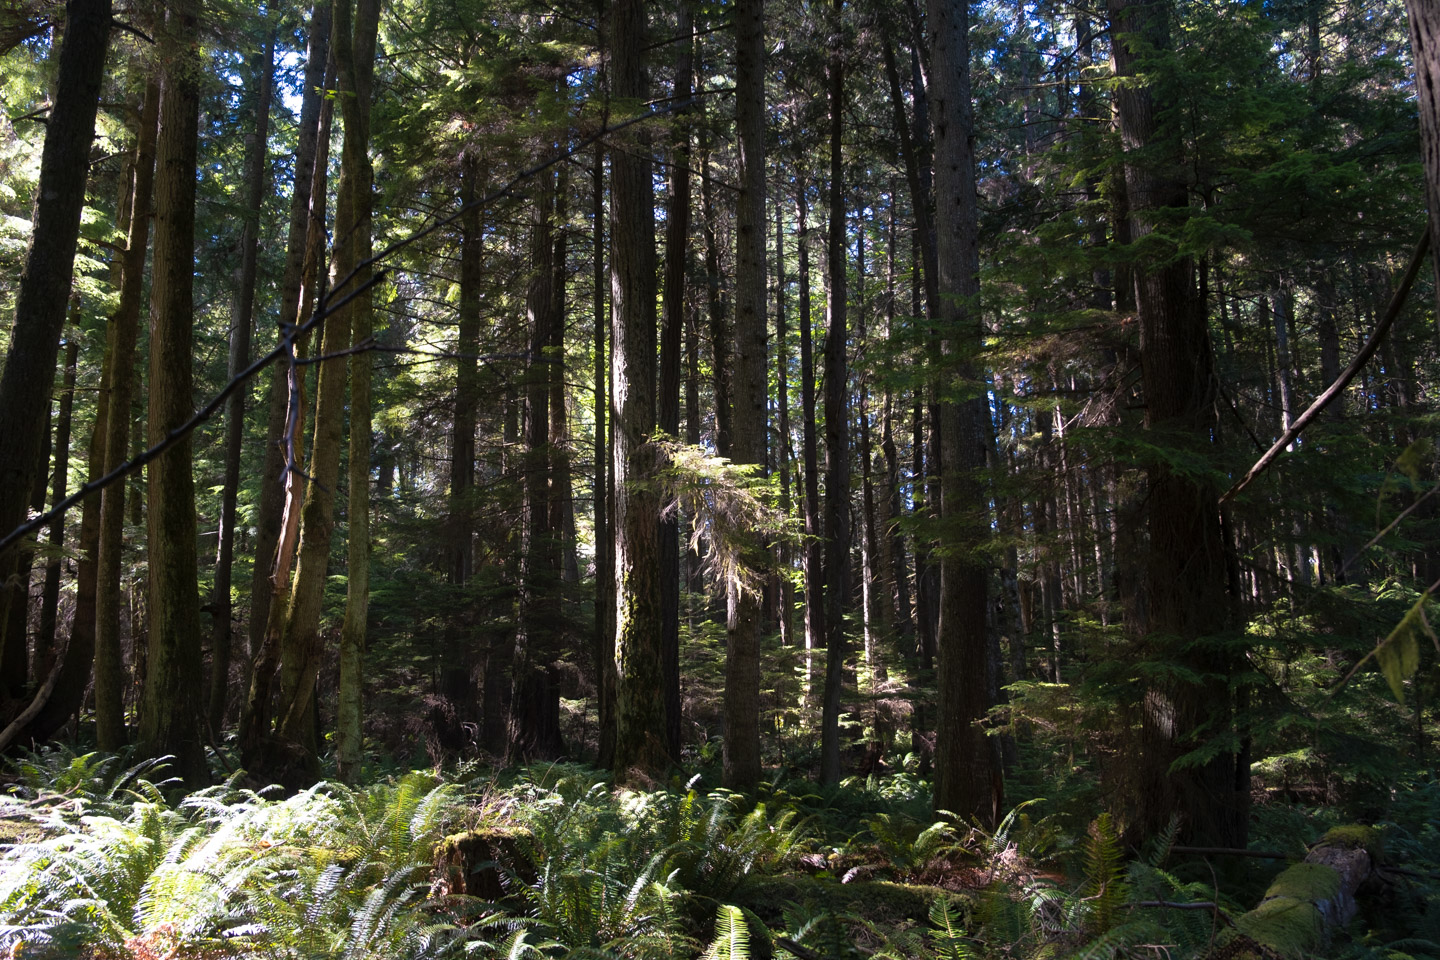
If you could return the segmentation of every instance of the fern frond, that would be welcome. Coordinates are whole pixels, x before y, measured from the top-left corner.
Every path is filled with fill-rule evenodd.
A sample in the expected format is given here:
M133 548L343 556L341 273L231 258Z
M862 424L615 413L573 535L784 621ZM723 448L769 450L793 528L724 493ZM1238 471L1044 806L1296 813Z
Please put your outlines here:
M750 952L750 936L748 924L740 908L723 904L718 907L715 923L715 939L706 950L703 956L706 960L749 960Z

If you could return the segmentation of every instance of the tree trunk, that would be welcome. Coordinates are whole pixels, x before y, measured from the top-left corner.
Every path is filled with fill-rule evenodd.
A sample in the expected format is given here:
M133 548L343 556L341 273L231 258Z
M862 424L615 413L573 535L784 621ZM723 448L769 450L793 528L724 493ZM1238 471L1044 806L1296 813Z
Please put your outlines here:
M1214 489L1194 471L1174 472L1166 459L1148 466L1147 618L1134 624L1143 649L1150 656L1177 661L1205 680L1153 684L1144 694L1136 778L1130 789L1137 830L1156 833L1178 812L1188 843L1244 847L1246 834L1246 798L1237 789L1237 755L1222 746L1210 760L1177 769L1174 762L1198 746L1196 735L1224 738L1231 725L1227 678L1233 666L1229 654L1197 651L1196 640L1214 636L1228 625L1224 549ZM1168 255L1163 261L1141 260L1133 271L1139 323L1146 428L1154 443L1182 449L1203 461L1213 418L1214 375L1206 318L1193 288L1190 258ZM1125 183L1135 239L1156 250L1152 219L1166 209L1188 205L1180 135L1161 126L1164 105L1156 102L1150 85L1131 81L1116 88L1117 113L1125 154ZM1148 50L1169 50L1169 7L1126 0L1110 0L1114 69L1117 78L1136 78L1137 44Z
M200 65L198 39L201 0L171 0L166 13L161 51L161 89L155 183L155 235L151 292L148 442L152 447L191 417L193 410L193 291ZM174 755L176 770L191 789L208 783L201 703L203 678L198 590L197 525L192 467L192 438L188 435L147 466L147 530L150 626L145 680L139 717L138 742L144 756Z
M460 218L460 258L457 365L451 451L450 496L450 518L452 537L449 580L454 585L463 585L473 572L473 505L475 476L477 413L479 401L479 378L480 286L483 282L483 229L482 212L476 204L481 182L481 160L476 151L466 148L460 157L461 203L465 209Z
M314 764L313 695L322 655L319 627L334 521L334 506L339 476L340 443L344 426L347 359L356 314L368 309L368 297L363 295L332 314L324 324L316 404L310 475L301 516L300 546L282 645L281 735L304 749L307 764ZM330 298L344 298L364 282L364 276L353 276L369 248L370 165L368 157L369 115L379 0L343 0L334 9L332 35L339 82L339 102L344 132L335 223L335 251L331 266Z
M0 384L0 523L0 537L24 523L47 423L60 337L70 295L74 261L111 20L111 0L68 0L66 26L59 52L56 88L42 152L31 239L16 298L15 318ZM19 584L0 587L0 664L12 661L6 648L17 644L24 659L24 635L13 636L11 608L26 601L25 590ZM22 551L19 543L0 551L0 584L9 584Z
M714 203L710 145L711 137L707 127L701 126L701 168L702 210L707 288L707 315L711 346L714 399L714 443L717 455L728 458L731 454L733 373L729 351L732 340L726 310L727 306L723 297L716 212Z
M67 341L61 393L53 440L53 457L54 469L51 491L51 503L56 505L66 496L79 345L78 339L72 335ZM65 524L63 515L53 521L48 532L49 543L55 555L47 561L41 599L39 626L35 647L37 659L48 659L48 654L54 643L57 625L63 548L65 539Z
M302 285L309 242L313 185L325 181L325 165L316 163L317 153L322 153L328 162L328 120L333 102L324 98L324 91L332 87L329 62L331 10L328 0L313 5L309 20L307 54L295 153L294 185L290 204L284 266L280 286L278 334L285 338L300 316ZM256 533L250 595L251 604L248 637L247 687L253 685L255 664L261 660L275 596L288 592L288 557L283 586L276 581L276 556L290 479L286 469L287 403L291 398L288 363L276 363L271 367L265 451L256 516ZM242 742L252 706L248 698L242 719ZM262 682L268 700L269 676ZM324 210L323 189L319 201L319 210ZM268 701L264 718L268 721Z
M347 589L345 610L340 633L336 728L337 773L342 781L353 783L359 774L363 737L362 722L363 662L367 633L370 556L370 471L373 425L371 392L373 355L369 349L373 331L372 292L367 289L351 303L351 335L348 473ZM336 287L340 296L369 282L372 270L366 263L372 255L373 170L369 158L371 91L381 0L357 0L350 68L355 96L341 103L345 132L342 166L352 159L352 138L356 181L353 193L356 275L350 285Z
M798 323L800 330L800 344L802 419L803 501L805 542L802 562L805 588L805 645L804 698L811 698L815 679L815 658L826 642L822 541L818 486L818 464L816 414L815 366L813 357L808 225L808 202L803 180L797 183L797 244Z
M604 147L597 143L592 171L593 266L594 384L593 406L595 429L594 447L593 522L595 533L595 647L598 726L597 765L608 766L613 762L615 726L614 706L615 690L615 580L613 570L614 536L610 523L609 470L611 452L607 434L608 394L606 372L606 339L604 239Z
M655 427L656 279L650 154L641 130L640 143L612 150L611 230L612 368L614 411L616 642L616 743L614 766L620 781L659 775L670 761L665 745L666 713L662 695L661 601L658 571L659 497L652 484L660 462L650 436ZM610 11L611 92L620 101L644 102L649 90L645 72L646 4L639 0L616 0Z
M989 433L988 405L983 392L970 400L942 400L940 429L942 448L941 512L950 541L941 563L940 618L937 634L938 674L935 807L989 825L998 822L1002 797L1002 767L980 724L989 706L986 621L988 574L977 553L988 533L988 493L982 476ZM970 357L980 344L978 222L969 73L968 8L961 0L929 0L927 15L936 175L937 243L940 326L947 332L939 384L942 394L953 391L953 383L983 384Z
M764 0L738 0L734 14L736 33L736 127L739 159L736 234L734 411L732 417L732 458L736 464L752 464L760 471L765 465L767 412L765 180L764 157L765 115ZM761 773L759 728L761 596L735 580L727 585L727 641L723 778L726 787L743 790L754 786ZM760 542L745 545L753 557L764 549Z
M233 380L249 363L257 268L260 212L266 185L269 114L274 69L273 62L276 28L270 27L262 50L251 59L250 70L254 93L254 128L246 138L243 196L245 206L231 322L227 376ZM246 390L238 390L227 400L225 411L223 485L212 606L212 669L207 718L212 735L222 728L229 699L229 679L233 628L231 590L236 518L243 441Z
M1433 253L1440 250L1440 7L1425 0L1406 0L1419 115L1422 154L1426 179L1426 193L1431 240L1432 260L1435 276L1440 282L1440 255ZM1440 283L1436 282L1436 304L1440 306ZM1440 322L1440 310L1436 319Z
M547 172L537 177L530 243L531 274L526 302L531 333L525 376L523 560L519 584L520 594L512 689L511 758L526 760L555 757L563 748L548 721L550 709L547 703L537 703L527 691L552 696L550 686L533 675L545 673L559 654L556 638L563 627L557 607L560 566L557 533L552 527L550 433L551 360L549 354L553 328L557 325L553 228L556 191L554 174Z
M107 332L110 379L103 430L98 422L100 476L114 469L128 457L132 418L131 406L136 384L135 361L153 197L160 94L159 76L151 76L145 90L137 141L126 251L124 255L119 306ZM106 487L100 496L94 627L95 695L97 746L106 751L119 750L126 742L124 715L124 671L120 634L121 584L124 565L125 483L119 482Z
M658 402L658 429L670 436L679 437L681 338L685 315L691 193L690 164L690 130L683 118L672 128L672 155L666 211L665 257L660 343L660 384ZM682 729L679 651L680 550L678 512L672 512L660 521L660 559L663 672L667 722L666 743L671 757L680 756ZM677 105L691 98L694 49L691 2L683 0L678 5L676 35L682 38L676 66L673 94Z
M836 784L840 778L839 716L846 649L843 612L849 595L848 563L850 548L850 468L847 352L847 225L843 165L844 55L837 37L828 66L830 149L827 328L824 350L826 459L825 533L824 569L825 585L826 665L822 712L821 783ZM843 0L833 0L833 28L838 30Z

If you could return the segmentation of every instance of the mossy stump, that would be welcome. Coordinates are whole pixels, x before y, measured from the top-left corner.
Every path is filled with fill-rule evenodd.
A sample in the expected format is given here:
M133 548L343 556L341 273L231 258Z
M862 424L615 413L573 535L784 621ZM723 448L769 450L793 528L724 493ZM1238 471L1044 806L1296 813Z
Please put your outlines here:
M531 833L526 829L514 827L486 827L448 836L440 841L435 848L432 895L440 896L457 894L475 897L490 902L506 900L513 877L526 884L533 883L537 875L531 853Z
M1258 907L1237 919L1234 931L1220 941L1220 949L1211 956L1217 960L1263 960L1310 957L1325 949L1334 931L1347 925L1356 913L1355 892L1369 876L1382 851L1379 831L1363 826L1345 826L1330 830L1311 850L1304 861L1293 865L1276 877Z

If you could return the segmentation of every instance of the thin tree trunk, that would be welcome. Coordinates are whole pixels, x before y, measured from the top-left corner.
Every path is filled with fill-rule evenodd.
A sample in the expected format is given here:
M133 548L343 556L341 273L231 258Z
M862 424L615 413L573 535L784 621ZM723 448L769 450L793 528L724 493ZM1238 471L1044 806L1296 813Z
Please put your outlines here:
M79 345L78 339L72 335L67 341L58 414L55 423L53 446L54 470L51 491L51 502L56 505L66 496ZM55 554L46 564L40 609L39 627L35 643L37 660L44 652L46 660L55 640L60 589L61 559L65 537L64 515L53 520L48 533L48 541Z
M671 437L679 435L681 338L685 314L691 195L689 126L681 119L673 128L666 214L664 282L660 338L660 383L658 401L658 429ZM680 755L682 731L679 649L680 546L678 512L671 511L660 523L659 538L664 696L667 722L666 737L667 749L672 758ZM676 35L681 38L673 90L676 103L682 103L691 97L694 49L691 0L681 0L677 9Z
M136 378L135 361L153 195L160 90L158 76L151 76L145 90L137 140L127 245L123 261L119 307L109 327L107 349L110 377L103 431L98 421L100 474L108 473L128 457L132 418L131 407ZM94 623L95 695L97 746L105 751L117 751L127 742L124 720L124 671L120 635L121 584L123 565L126 486L122 481L106 487L101 494L98 514L97 574Z
M843 612L849 595L850 509L849 389L847 365L847 226L843 164L844 55L837 41L828 65L830 128L830 153L827 327L825 346L825 430L826 434L825 579L826 666L822 714L821 783L834 784L840 780L839 718L846 647ZM837 24L844 0L833 0L832 9Z
M813 358L808 223L808 202L803 180L797 183L797 243L798 323L800 330L800 347L802 410L803 501L805 541L803 560L805 592L805 666L804 695L807 700L811 697L814 684L816 651L825 647L826 639L822 542L819 510L815 370Z
M775 339L777 411L777 446L776 457L780 482L780 514L788 520L792 513L791 474L791 426L789 412L789 349L787 340L785 254L783 204L775 203L776 300ZM779 584L779 629L781 646L792 647L795 641L793 616L794 588L790 574L792 567L791 541L786 537L780 541L778 552Z
M324 183L326 166L316 164L317 152L328 158L328 121L334 101L324 99L324 91L333 87L329 54L331 19L329 0L313 4L309 19L306 60L295 154L295 174L289 212L284 266L280 285L278 334L285 337L301 315L301 293L309 241L313 186L318 178ZM253 672L262 655L275 598L288 593L288 557L283 587L276 576L276 559L290 478L286 469L287 431L290 424L286 406L291 398L288 363L275 363L271 368L268 392L268 415L265 450L256 515L245 689L253 685ZM324 204L323 189L319 198L322 224ZM247 697L244 714L248 717L252 705ZM248 722L242 717L242 743ZM269 677L262 684L268 698ZM275 670L272 653L269 671Z
M732 445L732 412L733 376L732 361L729 354L732 339L722 287L717 229L717 215L714 204L711 168L710 133L702 126L701 137L701 176L702 210L707 287L707 315L711 346L714 399L714 444L718 456L730 458Z
M251 59L250 69L254 92L254 128L246 138L243 193L245 206L231 324L227 374L232 379L249 364L257 266L260 209L264 198L268 151L269 113L274 69L273 62L276 28L270 27L261 52ZM212 600L212 669L207 718L213 736L222 727L229 699L229 679L233 628L231 590L237 504L244 433L245 391L236 391L227 401L225 410L223 487Z
M477 413L479 401L479 376L480 286L483 282L483 229L482 212L476 204L481 178L481 161L476 151L467 147L460 158L461 178L461 203L465 210L460 219L461 243L456 379L451 452L450 490L450 518L453 540L451 551L449 580L454 585L463 585L473 572L473 504L475 476Z
M556 178L547 172L537 178L530 241L531 275L525 303L531 334L525 376L523 560L519 585L520 592L512 690L511 758L527 760L558 755L558 731L548 729L549 704L543 701L552 694L543 676L559 652L554 639L561 627L556 612L560 562L551 512L550 401L551 362L548 354L553 328L557 323L553 232Z
M363 295L332 314L324 324L315 413L315 425L310 471L301 518L299 553L281 650L287 667L282 674L280 735L302 747L308 765L314 763L314 690L322 653L319 626L333 527L348 370L346 353L357 313L368 309L368 298ZM368 156L369 112L379 0L343 0L334 9L332 35L339 80L339 102L344 130L335 223L335 245L330 296L343 298L365 281L360 275L347 280L358 267L369 248L370 166Z
M605 273L604 250L604 147L597 142L592 170L593 283L592 298L594 337L593 405L595 428L594 446L593 523L595 534L596 593L595 606L595 648L599 730L597 764L606 768L613 763L615 727L614 705L615 691L615 583L613 569L614 532L609 522L609 466L611 453L607 435L608 390L607 386Z
M363 663L367 635L370 559L370 471L372 440L372 354L368 348L373 332L372 291L366 291L352 301L350 375L347 530L347 589L345 610L340 633L336 726L336 757L339 779L353 783L359 774L363 739L362 719ZM353 110L347 102L342 106L345 134L342 164L350 161L353 148L356 175L352 201L354 205L354 260L359 271L349 285L336 288L340 296L369 282L372 268L364 265L372 255L373 170L369 157L371 91L381 0L358 0L355 13L352 55Z

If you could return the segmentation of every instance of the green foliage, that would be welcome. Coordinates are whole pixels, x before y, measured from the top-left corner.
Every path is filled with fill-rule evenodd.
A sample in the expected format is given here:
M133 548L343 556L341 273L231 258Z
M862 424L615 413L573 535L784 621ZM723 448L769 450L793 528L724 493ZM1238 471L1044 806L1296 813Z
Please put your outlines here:
M737 907L722 904L718 909L715 922L715 939L703 954L703 960L750 960L750 936L749 927L742 910Z

